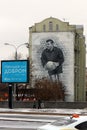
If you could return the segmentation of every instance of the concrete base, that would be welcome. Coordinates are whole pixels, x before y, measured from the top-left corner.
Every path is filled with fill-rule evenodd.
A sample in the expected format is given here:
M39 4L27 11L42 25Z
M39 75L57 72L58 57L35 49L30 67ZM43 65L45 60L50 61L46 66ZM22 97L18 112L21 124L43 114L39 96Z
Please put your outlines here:
M42 101L44 105L43 104L44 108L63 108L76 109L80 109L87 108L87 102L66 102L52 101ZM17 101L13 102L13 108L33 108L33 102L27 101ZM0 108L9 108L8 101L1 101L0 104ZM37 107L37 101L36 103L36 109Z

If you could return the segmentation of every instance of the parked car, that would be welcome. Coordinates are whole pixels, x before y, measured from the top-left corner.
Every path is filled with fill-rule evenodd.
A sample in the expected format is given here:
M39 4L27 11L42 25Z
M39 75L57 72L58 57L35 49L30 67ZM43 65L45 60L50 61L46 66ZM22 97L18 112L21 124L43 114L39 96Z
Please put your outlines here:
M83 115L85 116L80 116L76 114L74 114L70 117L60 117L57 121L50 123L49 123L46 125L40 127L36 130L87 130L87 116Z

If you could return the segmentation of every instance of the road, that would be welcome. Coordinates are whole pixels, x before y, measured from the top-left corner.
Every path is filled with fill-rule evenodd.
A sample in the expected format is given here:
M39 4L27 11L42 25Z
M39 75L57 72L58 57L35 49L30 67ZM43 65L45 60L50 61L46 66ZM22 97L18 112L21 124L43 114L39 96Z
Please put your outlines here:
M59 116L47 115L38 115L24 114L0 114L0 130L35 130L40 126L45 125L47 123L54 122L52 121L58 120Z

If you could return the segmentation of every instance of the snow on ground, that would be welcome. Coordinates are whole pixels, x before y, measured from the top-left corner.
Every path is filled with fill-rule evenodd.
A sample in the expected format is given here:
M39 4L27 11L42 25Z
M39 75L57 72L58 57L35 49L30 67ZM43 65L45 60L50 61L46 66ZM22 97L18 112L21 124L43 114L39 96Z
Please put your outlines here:
M42 113L46 113L59 114L71 114L75 113L80 114L87 114L87 108L83 109L62 109L64 108L56 109L32 109L28 108L30 109L26 108L15 108L11 109L7 108L0 108L0 112L6 112L4 113L9 112L17 112L30 113L39 113L37 114Z

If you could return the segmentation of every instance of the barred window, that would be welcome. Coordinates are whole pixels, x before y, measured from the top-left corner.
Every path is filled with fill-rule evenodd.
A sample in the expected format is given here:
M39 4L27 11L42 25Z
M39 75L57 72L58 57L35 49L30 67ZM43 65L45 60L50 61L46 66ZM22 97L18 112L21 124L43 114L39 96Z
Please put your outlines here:
M53 31L53 23L51 22L49 22L49 31Z
M59 27L57 23L56 25L56 31L60 30L59 29Z
M46 25L44 23L43 28L44 33L46 30Z

